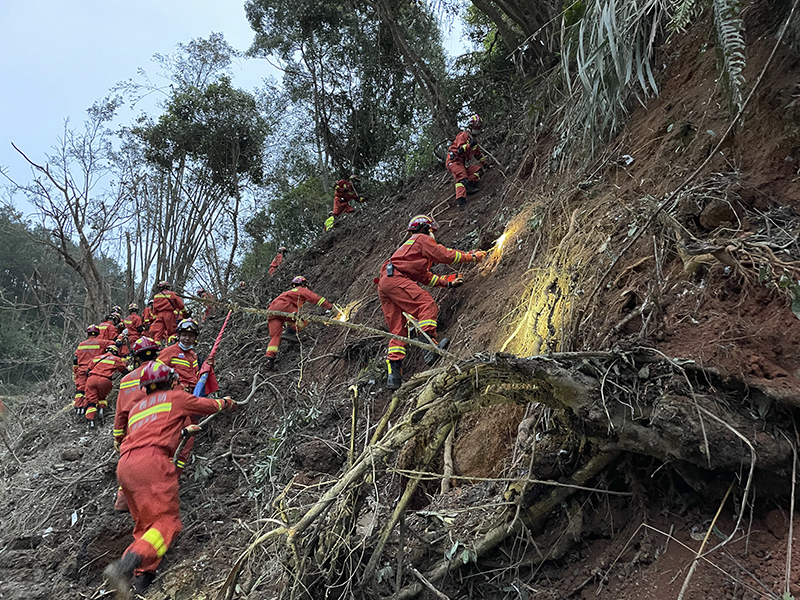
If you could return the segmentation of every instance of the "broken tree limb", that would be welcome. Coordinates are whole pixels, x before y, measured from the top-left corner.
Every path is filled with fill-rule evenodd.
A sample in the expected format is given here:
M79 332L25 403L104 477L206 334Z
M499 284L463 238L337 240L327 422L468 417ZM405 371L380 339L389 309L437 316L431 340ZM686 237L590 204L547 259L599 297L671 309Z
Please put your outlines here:
M492 550L509 537L519 532L524 525L532 529L541 526L549 513L568 497L574 493L574 488L556 488L544 499L534 504L526 510L523 519L517 519L511 527L506 523L501 524L488 532L474 546L475 553L479 559ZM569 478L569 483L577 485L584 485L612 463L620 453L614 452L604 452L595 456L582 468ZM434 583L443 578L447 573L458 570L464 563L458 560L443 559L433 568L423 575L429 582ZM421 583L414 583L400 590L389 599L392 600L407 600L416 596L422 591L423 587Z

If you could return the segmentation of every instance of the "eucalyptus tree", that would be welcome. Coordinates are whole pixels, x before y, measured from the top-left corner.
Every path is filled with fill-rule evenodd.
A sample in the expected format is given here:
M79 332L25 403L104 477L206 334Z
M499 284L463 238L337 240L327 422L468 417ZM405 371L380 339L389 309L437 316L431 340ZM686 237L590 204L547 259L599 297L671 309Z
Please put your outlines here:
M420 99L419 90L425 95L431 91L414 83L419 80L414 69L406 62L411 51L426 58L440 74L444 73L444 57L436 23L424 6L403 16L402 21L389 24L381 17L389 14L376 3L356 0L333 3L319 0L249 0L244 7L255 36L249 55L277 59L284 73L283 84L295 103L306 108L313 118L314 140L309 152L316 156L325 189L330 187L326 177L329 171L370 170L381 164L390 165L399 174L406 153ZM386 8L396 18L395 9Z
M235 51L217 33L207 40L194 40L172 57L157 57L171 79L162 113L156 118L144 116L127 133L121 159L127 167L135 184L132 194L136 222L130 260L135 263L142 285L137 296L142 299L146 282L166 277L178 287L183 287L196 269L204 269L220 293L228 289L236 271L235 261L240 245L240 216L245 195L263 182L263 150L270 127L262 106L251 93L234 88L225 71Z

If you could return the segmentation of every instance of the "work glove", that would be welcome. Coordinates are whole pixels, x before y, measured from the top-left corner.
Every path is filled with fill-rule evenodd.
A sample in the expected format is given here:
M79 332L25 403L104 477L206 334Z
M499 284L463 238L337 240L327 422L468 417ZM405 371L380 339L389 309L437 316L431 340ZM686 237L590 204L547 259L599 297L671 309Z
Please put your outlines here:
M484 260L486 256L486 252L479 250L472 252L473 257L473 261L479 263Z
M224 408L228 410L234 410L238 407L237 406L235 402L231 397L227 396L226 396L222 399L224 402Z
M459 275L458 275L453 279L448 281L448 288L455 288L459 287L464 284L463 278Z
M182 429L181 434L182 437L190 437L195 435L201 432L202 428L197 424L191 424Z
M119 454L121 450L121 440L119 440L115 438L114 441L114 450Z

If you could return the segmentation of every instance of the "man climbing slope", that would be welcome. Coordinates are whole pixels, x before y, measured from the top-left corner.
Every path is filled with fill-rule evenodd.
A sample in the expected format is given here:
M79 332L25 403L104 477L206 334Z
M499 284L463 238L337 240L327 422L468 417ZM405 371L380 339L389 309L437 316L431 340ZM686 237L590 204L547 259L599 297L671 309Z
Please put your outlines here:
M281 294L270 303L268 310L294 313L296 315L305 302L310 302L327 310L333 309L332 303L308 289L305 277L297 276L292 280L293 288ZM292 342L298 342L297 333L307 325L306 321L277 316L269 316L268 321L270 339L266 355L266 370L273 371L280 343L282 339Z
M141 371L140 384L148 396L130 408L125 425L127 432L121 444L117 476L135 522L133 533L134 539L121 558L107 566L103 574L120 599L130 600L132 577L154 572L173 540L181 530L178 472L171 459L178 446L186 417L195 414L210 414L235 407L235 403L230 398L216 399L197 397L180 389L173 389L177 379L175 371L156 361L151 361Z
M466 197L468 193L474 193L478 188L478 184L484 167L485 159L478 144L478 135L482 128L482 120L479 115L475 114L469 118L467 128L459 133L449 148L446 162L446 166L456 181L455 187L457 204L460 208L466 205ZM467 166L472 158L478 159L479 163Z
M417 215L410 220L407 230L413 235L392 254L390 259L383 263L378 281L378 292L387 326L392 334L401 335L406 332L407 324L404 312L412 316L419 324L421 329L437 344L437 327L438 307L430 294L422 289L419 284L431 287L441 287L456 288L464 282L461 276L455 273L445 276L435 275L429 270L434 263L454 265L459 263L480 262L486 257L484 251L461 252L436 243L434 235L440 226L429 215ZM392 390L400 388L402 381L402 362L406 353L404 341L393 339L389 344L387 359L388 375L387 387Z

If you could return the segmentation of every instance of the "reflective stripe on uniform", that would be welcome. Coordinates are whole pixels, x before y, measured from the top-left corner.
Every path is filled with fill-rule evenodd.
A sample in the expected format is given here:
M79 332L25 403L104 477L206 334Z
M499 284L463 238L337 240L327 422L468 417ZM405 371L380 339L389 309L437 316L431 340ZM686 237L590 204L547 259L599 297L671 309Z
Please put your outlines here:
M405 355L406 351L405 347L401 346L389 346L388 350L389 354L396 353Z
M430 287L435 287L438 280L442 278L442 277L437 275L433 275L431 280L427 285Z
M437 322L438 321L430 319L432 320L423 320L419 321L420 328L421 327L432 327L436 328L437 326Z
M113 436L115 437L119 437L124 436L125 432L124 430L118 429L114 429L113 432Z
M140 384L140 379L134 379L132 380L124 381L120 382L120 390L127 389L134 387L138 387Z
M173 358L171 361L172 364L175 364L187 367L187 368L192 366L191 365L189 361L184 359L177 358Z
M157 413L170 412L172 404L168 402L165 402L146 409L134 415L129 417L128 425L130 426L144 418Z
M326 299L323 297L322 296L318 302L317 301L317 306L320 306L326 302Z
M151 528L145 532L141 539L151 545L154 549L158 558L162 558L167 549L165 542L161 533L156 528Z
M269 351L276 352L279 348L279 346L277 345L269 345L267 349L268 353Z
M455 264L461 261L463 256L461 252L457 250L455 250L455 253L456 255L452 263L450 264Z

